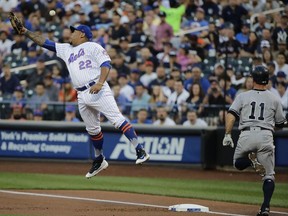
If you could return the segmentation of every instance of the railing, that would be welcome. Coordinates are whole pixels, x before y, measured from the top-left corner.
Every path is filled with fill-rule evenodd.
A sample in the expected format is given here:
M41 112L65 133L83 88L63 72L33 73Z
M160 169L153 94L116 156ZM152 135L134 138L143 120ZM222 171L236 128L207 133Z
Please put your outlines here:
M260 14L264 14L265 15L274 13L282 11L286 8L283 7L281 8L272 9L270 10L264 11L260 13L253 14L250 18L250 29L252 30L253 25L255 18L259 16Z
M11 72L18 73L21 71L27 70L31 69L36 68L36 64L31 64L29 65L21 66L19 67L11 68ZM51 65L56 64L61 67L61 63L60 65L59 61L55 60L51 60L49 61L45 61L45 66L47 66Z

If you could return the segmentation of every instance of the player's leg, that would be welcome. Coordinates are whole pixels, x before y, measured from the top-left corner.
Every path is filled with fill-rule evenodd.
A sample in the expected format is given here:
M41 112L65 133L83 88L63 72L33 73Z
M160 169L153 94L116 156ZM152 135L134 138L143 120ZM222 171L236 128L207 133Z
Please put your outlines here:
M100 113L96 110L86 106L85 104L79 103L79 111L82 118L85 124L86 128L87 131L90 137L90 141L92 144L95 150L95 158L92 164L92 166L86 175L87 178L90 178L94 176L100 172L108 167L108 163L105 159L104 155L103 154L103 140L104 142L102 131L101 133L100 120Z
M259 215L269 215L270 206L270 202L274 191L275 185L274 179L275 170L274 172L275 164L275 155L273 141L273 137L272 132L268 131L263 131L262 139L262 143L259 144L259 149L257 153L257 158L260 163L264 166L265 170L265 176L262 178L263 182L262 190L263 190L264 199L260 210Z
M239 170L243 170L251 166L251 162L248 157L248 153L246 153L250 150L249 143L249 134L246 132L242 132L239 137L236 148L235 149L233 160L234 164L234 167Z
M133 126L128 122L126 121L125 117L121 114L114 98L110 89L111 88L107 89L106 88L105 94L100 98L98 98L97 103L94 104L101 113L113 124L115 128L120 129L122 132L128 139L134 147L136 151L137 158L136 160L136 164L140 164L146 161L150 158L149 154L144 149L143 145L138 142L138 137L135 131Z

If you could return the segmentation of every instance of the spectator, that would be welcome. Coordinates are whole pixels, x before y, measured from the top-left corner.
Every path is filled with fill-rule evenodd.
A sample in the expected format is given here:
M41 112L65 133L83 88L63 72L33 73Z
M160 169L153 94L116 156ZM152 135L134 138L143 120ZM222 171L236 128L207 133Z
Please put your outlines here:
M136 85L140 83L143 85L140 80L141 72L140 70L136 69L132 69L130 76L130 80L129 80L128 84L133 87L134 91L136 86Z
M266 29L271 30L272 27L270 23L268 22L267 21L266 15L262 13L257 16L257 21L254 25L253 24L252 31L256 33L258 37L262 39L262 33L263 29Z
M205 12L203 8L199 7L196 10L195 18L194 19L190 19L186 20L182 23L182 29L185 30L192 30L196 28L204 27L208 27L209 24L207 20L205 20ZM208 30L201 30L203 31L199 31L191 33L193 35L194 35L204 38L202 37L206 37L208 34Z
M159 85L154 85L153 84L152 89L151 97L149 101L151 107L150 107L152 110L152 112L156 111L156 107L161 106L162 106L167 103L167 98L164 94L163 91L163 87Z
M169 68L170 56L169 54L172 50L173 52L173 46L171 42L164 42L163 45L163 52L159 52L156 56L160 64L160 66L167 68Z
M33 114L33 120L36 121L42 121L43 119L43 112L40 110L35 110Z
M148 41L149 41L148 35L146 35L143 29L143 21L145 21L141 18L137 18L134 22L135 30L131 35L131 44L136 43L140 46L143 46ZM134 16L134 13L130 13L128 14L133 14Z
M219 86L221 87L222 91L222 92L226 92L226 99L225 99L227 104L232 104L233 100L234 101L236 94L237 90L231 86L232 82L231 84L231 78L228 76L221 76L220 80L219 81ZM225 87L225 83L226 85L226 90Z
M286 57L285 53L278 53L277 57L276 55L275 70L276 72L281 71L285 72L287 78L288 74L288 64L286 64L287 55Z
M242 23L241 32L237 33L235 39L236 37L237 42L238 40L242 46L243 47L248 44L249 37L250 31L250 25L247 23L243 24Z
M140 109L137 113L137 118L133 119L131 122L133 124L152 124L152 120L150 119L148 119L148 113L146 109Z
M11 69L9 64L5 64L2 69L3 71L3 77L0 78L0 95L2 95L2 97L6 99L10 99L12 96L16 87L20 85L19 80L15 75L11 73Z
M180 31L181 21L182 17L185 13L186 8L189 2L189 0L184 0L182 4L179 7L176 2L174 3L171 2L170 4L170 8L165 7L160 0L159 10L164 12L167 14L166 19L167 23L172 26L174 34L179 32Z
M157 67L156 71L157 77L151 81L148 87L149 92L153 86L156 85L164 86L166 82L167 79L166 78L165 68L160 66L158 67Z
M52 74L53 73L47 73L44 78L44 83L46 90L46 92L48 96L50 101L54 102L58 101L59 89L53 81Z
M76 109L74 105L67 105L65 109L65 117L64 121L69 122L80 122L80 121L76 116Z
M119 52L125 56L124 59L126 65L131 69L136 67L137 66L136 57L137 59L136 51L133 49L129 47L129 39L126 37L122 37L121 36L119 45L120 47Z
M18 105L22 107L22 109L25 108L25 107L27 103L27 99L25 97L23 88L21 86L17 86L14 91L13 96L11 99L11 103L13 107L13 105Z
M207 1L203 1L203 3L202 8L204 9L206 16L210 17L208 18L213 18L215 19L219 17L219 8L217 4L218 3L216 3L212 0L205 0Z
M172 119L168 117L168 113L165 107L158 107L157 110L157 119L158 120L154 121L153 125L162 126L173 126L177 124Z
M146 14L144 18L143 29L143 30L145 34L148 38L148 40L155 42L156 31L158 24L157 24L153 21L156 20L152 17L154 16L148 15ZM160 19L159 20L160 22Z
M288 16L284 14L284 15L281 16L281 19L278 27L277 25L276 27L273 31L272 37L274 48L274 50L277 50L278 48L278 41L286 41L286 45L287 44L288 36Z
M221 63L217 63L214 65L214 69L212 73L211 71L211 74L208 75L208 78L211 83L211 80L215 80L219 81L221 76L223 75L225 70L225 66Z
M11 53L19 58L22 58L26 56L28 51L28 47L26 41L25 43L24 37L18 34L17 34L13 36L13 38L15 42L11 47Z
M279 82L276 84L276 88L279 94L281 101L281 102L283 109L287 109L288 107L288 95L287 84L284 82Z
M141 49L139 54L139 59L137 60L139 64L143 64L142 65L142 66L140 65L139 69L142 71L144 71L145 70L146 62L152 62L153 64L153 70L157 70L155 69L157 68L159 64L158 60L151 52L148 48L145 47Z
M93 36L93 39L92 40L96 42L97 43L98 43L104 48L106 48L106 44L107 45L109 40L109 36L107 32L104 28L100 28L98 29L94 26L91 27L91 28Z
M121 94L126 97L129 102L132 102L134 96L134 92L135 92L132 86L128 85L129 80L128 79L127 75L125 74L119 74L118 79L118 80L120 87L120 94Z
M0 57L1 55L0 60L0 66L2 62L2 59L6 58L5 57L11 53L11 48L13 44L13 43L8 37L8 32L4 30L0 30Z
M19 121L17 120L21 121L26 120L24 117L24 115L23 110L21 105L18 105L16 104L12 106L12 112L9 119L7 120L15 120Z
M72 86L70 78L66 78L63 83L62 88L60 89L58 97L58 101L64 102L76 102L77 100L77 93L75 89Z
M48 107L47 103L49 102L49 98L45 90L45 86L43 82L38 82L35 87L35 91L33 95L28 100L27 106L34 112L36 110L46 111Z
M119 84L118 81L118 72L115 68L111 68L109 73L108 76L107 81L111 89L112 88L114 88L112 87Z
M204 115L213 116L217 116L221 107L219 106L223 106L226 102L221 88L216 80L212 80L211 83L211 84L203 100L203 105L210 105L210 107L208 107L203 110L203 109L205 107L201 106L199 112Z
M150 97L151 97L147 92L147 91L143 85L144 84L138 83L135 87L135 95L132 102L131 107L131 119L133 119L135 118L135 114L141 109L145 109L148 110Z
M33 89L35 88L37 83L42 82L43 82L45 76L48 72L48 71L45 65L45 60L42 58L38 58L37 62L36 63L36 67L28 77L27 76L26 82L28 86L29 89Z
M248 12L242 5L238 4L237 0L229 0L229 1L228 5L223 8L222 12L222 16L221 16L225 22L230 22L234 25L234 29L236 33L239 33L241 31L242 19L246 17L248 14Z
M192 108L198 112L198 110L203 101L204 97L204 93L202 89L200 84L197 82L196 82L192 84L189 90L189 96L186 101L187 105L187 109Z
M174 118L174 121L178 123L178 122L180 123L183 112L182 107L185 103L187 99L189 96L189 92L184 89L183 82L180 80L176 80L174 86L174 91L170 96L167 101L167 105L169 108L171 114Z
M288 55L287 44L285 39L283 40L279 40L277 46L277 50L273 52L273 57L276 58L276 56L280 53L284 53L287 57ZM287 60L288 62L288 59L286 59L286 64L287 62L288 64ZM288 35L287 36L288 38Z
M229 58L237 58L241 50L241 45L238 41L234 39L234 31L232 28L228 28L227 30L226 28L227 41L223 41L221 44L220 42L217 53L219 58L224 58L226 55L227 54ZM233 0L229 0L231 1Z
M112 18L112 23L111 27L110 27L108 32L109 36L109 44L110 44L115 47L118 47L119 43L121 37L126 37L128 36L128 32L126 28L122 25L121 26L120 19L121 18L120 15L118 13L114 13L113 17Z
M278 71L276 77L276 82L275 82L277 86L277 83L286 83L287 85L288 82L286 78L287 77L285 73L282 71Z
M185 44L181 44L177 54L177 63L181 65L181 70L184 71L186 70L189 65L192 65L201 61L201 58L198 56L196 51L194 50L190 51L190 46Z
M203 91L205 95L210 85L209 81L208 80L208 79L203 76L201 76L202 74L202 72L200 68L198 67L193 67L192 72L192 78L188 79L190 80L185 80L184 85L185 89L188 90L189 90L190 86L195 82L199 82L201 86L201 87L203 90Z
M131 72L129 67L125 65L125 56L122 54L118 53L112 61L112 65L114 69L115 68L119 74L123 74L130 75L130 71Z
M145 73L146 74L143 74L140 78L141 84L142 82L145 87L148 87L151 82L157 78L157 75L154 71L153 73L154 65L152 61L146 61L145 64L145 69L144 67Z
M128 106L130 106L130 103L126 96L120 93L121 88L120 85L116 84L118 85L114 85L112 88L113 95L118 106L120 111L125 115L129 114L128 110L130 110Z
M259 42L258 37L255 32L251 32L250 31L249 36L247 44L244 44L241 50L240 51L240 57L252 57L256 55L257 54L258 44Z
M163 43L166 43L170 41L173 36L173 30L171 26L165 21L166 17L166 13L162 11L160 11L159 16L161 21L159 25L157 26L156 31L155 39L154 48L157 52L159 52L163 50Z
M208 127L208 124L203 120L199 118L198 119L197 112L194 110L189 110L187 113L187 119L183 124L183 126L188 126L193 128L194 127Z
M60 66L56 65L53 65L52 68L52 77L54 84L58 87L56 88L60 89L62 84L64 81L64 79L61 74L61 70Z
M113 23L108 14L106 10L107 9L101 8L100 11L100 18L96 24L96 28L98 29L100 28L104 28L105 30L109 30L110 26L112 26Z
M275 67L275 63L273 62L269 62L268 64L267 62L267 67L269 74L269 79L271 80L272 84L273 87L275 88L277 80L276 75Z
M271 62L274 62L274 60L272 52L269 50L264 50L262 54L262 59L263 63L267 68L267 64Z

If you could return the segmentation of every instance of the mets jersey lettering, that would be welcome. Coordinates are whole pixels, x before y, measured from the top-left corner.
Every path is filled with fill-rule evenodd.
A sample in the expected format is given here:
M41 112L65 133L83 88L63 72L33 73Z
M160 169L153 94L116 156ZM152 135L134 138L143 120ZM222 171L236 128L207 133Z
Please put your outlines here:
M111 61L111 60L106 51L103 47L98 44L94 42L86 42L74 47L67 43L60 44L56 42L56 50L57 56L61 58L66 64L71 78L72 83L75 88L81 87L90 82L99 78L101 70L100 65L107 61Z

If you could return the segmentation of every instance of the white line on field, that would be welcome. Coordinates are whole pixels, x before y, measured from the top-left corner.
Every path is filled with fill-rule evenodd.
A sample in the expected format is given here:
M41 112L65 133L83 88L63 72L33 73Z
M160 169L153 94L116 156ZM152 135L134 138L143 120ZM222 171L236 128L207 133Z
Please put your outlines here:
M110 200L97 199L78 197L68 196L58 195L48 194L36 193L22 192L16 191L0 190L1 193L13 194L20 195L36 196L43 197L58 198L63 199L80 200L85 201L100 202L107 203L120 204L136 206L152 207L157 208L161 208L168 209L169 207L170 206L165 206L146 204L140 203L126 202ZM220 212L216 212L210 211L206 213L208 213L221 215L234 216L246 216L248 215L243 215L228 213ZM271 211L271 213L288 215L288 213L283 212Z
M288 212L284 212L274 211L270 211L271 213L276 214L288 215Z

